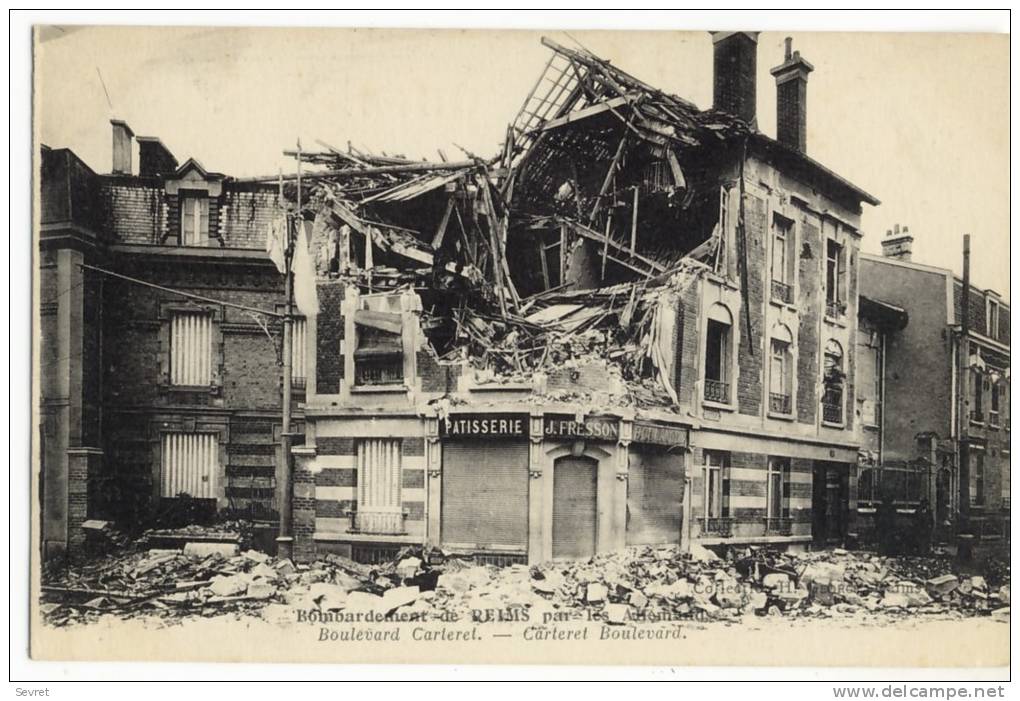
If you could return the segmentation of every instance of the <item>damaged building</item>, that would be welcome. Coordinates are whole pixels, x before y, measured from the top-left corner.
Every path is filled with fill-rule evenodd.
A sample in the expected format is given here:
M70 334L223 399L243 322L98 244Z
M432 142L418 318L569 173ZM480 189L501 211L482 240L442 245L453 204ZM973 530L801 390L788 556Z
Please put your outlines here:
M305 444L293 448L292 529L296 556L335 551L364 561L388 558L403 545L428 543L498 564L584 557L638 543L765 543L790 548L843 543L855 530L859 437L857 432L858 264L861 208L878 200L807 155L807 82L813 66L789 45L776 68L778 137L774 139L756 130L757 32L715 32L714 104L708 111L654 88L586 50L546 42L551 58L513 122L497 157L431 162L333 147L295 154L307 168L298 192L317 267L318 314L306 321Z

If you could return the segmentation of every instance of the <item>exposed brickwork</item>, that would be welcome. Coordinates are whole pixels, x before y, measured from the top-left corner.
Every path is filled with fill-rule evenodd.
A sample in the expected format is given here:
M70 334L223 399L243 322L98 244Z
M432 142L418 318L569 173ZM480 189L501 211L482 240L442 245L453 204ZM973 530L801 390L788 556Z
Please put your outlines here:
M424 488L425 484L425 470L403 470L402 475L402 486L405 488Z
M747 313L742 309L735 322L740 331L740 345L738 351L739 375L737 390L738 412L747 415L758 415L761 410L762 392L763 346L761 339L764 329L762 309L765 282L764 277L765 266L757 263L765 260L765 244L767 229L765 200L749 194L745 196L746 253L748 261L746 286L747 294L746 303L750 311L751 325L747 326Z
M317 453L320 455L356 455L356 446L353 438L345 437L319 437L317 440Z
M315 473L315 482L316 486L330 486L353 487L358 485L357 477L358 473L357 469L327 468Z
M800 223L800 250L798 254L798 296L797 305L800 322L797 339L797 390L796 405L797 421L814 425L820 400L817 396L819 377L818 357L819 350L818 327L822 301L821 279L817 259L824 254L819 227L805 216Z
M160 242L166 223L163 204L164 198L162 186L156 181L144 184L137 178L112 179L105 183L103 191L104 200L105 224L114 235L115 240L132 244L155 244Z
M340 348L344 335L344 322L341 312L341 305L344 298L344 286L340 283L319 282L318 289L320 312L317 318L316 379L316 386L319 394L335 394L339 392L344 373L344 363Z
M263 188L255 190L242 185L231 186L226 184L220 202L220 214L225 245L229 248L245 248L264 249L267 229L278 211L276 205L277 197L275 187Z
M757 42L741 31L725 38L714 45L713 84L713 107L741 118L750 124L755 119L756 101L756 60Z

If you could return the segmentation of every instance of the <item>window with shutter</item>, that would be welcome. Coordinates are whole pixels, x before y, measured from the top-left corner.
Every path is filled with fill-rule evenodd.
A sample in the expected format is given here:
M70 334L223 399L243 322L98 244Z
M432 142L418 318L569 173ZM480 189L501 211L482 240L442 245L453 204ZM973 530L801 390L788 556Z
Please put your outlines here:
M205 312L177 312L171 317L170 346L170 380L172 385L181 386L209 386L212 382L212 316Z
M218 435L214 433L164 433L161 440L161 486L160 493L162 497L171 498L185 495L195 498L207 499L216 498L220 463Z
M403 534L404 528L401 495L401 439L379 438L359 439L357 449L358 489L358 504L355 519L355 527L358 532L384 534Z

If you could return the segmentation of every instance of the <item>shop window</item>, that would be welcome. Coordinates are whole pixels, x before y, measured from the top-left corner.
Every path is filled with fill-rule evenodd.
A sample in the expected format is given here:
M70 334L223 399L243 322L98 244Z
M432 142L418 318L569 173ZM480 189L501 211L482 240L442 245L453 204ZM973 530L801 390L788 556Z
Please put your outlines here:
M359 439L357 446L358 494L357 509L354 515L354 530L361 533L394 535L404 533L404 517L401 499L401 440L388 439Z
M209 241L209 199L204 196L181 196L181 246L207 246Z
M788 415L792 414L792 384L793 370L792 347L792 335L788 328L780 325L773 330L773 336L770 341L769 390L769 410L771 414Z
M846 254L844 246L831 239L827 239L826 251L826 316L835 319L843 318L846 311Z
M709 401L726 404L730 403L731 389L731 355L732 317L727 309L717 303L710 310L706 328L705 367L704 368L704 398Z
M403 362L404 358L401 315L396 313L359 310L355 315L356 344L354 354L355 386L401 385L404 380Z
M825 347L823 384L822 415L823 422L828 424L839 425L843 424L844 388L845 376L843 350L839 343L834 340L830 340Z
M771 279L771 300L787 304L792 304L794 300L793 273L793 262L795 258L793 254L795 244L792 221L778 214L774 216L772 242Z
M729 483L728 472L730 460L729 453L718 451L704 451L704 519L703 532L726 536L730 535L731 520L729 518Z
M170 381L173 386L209 386L212 382L212 319L210 314L203 312L176 312L171 316L170 331Z

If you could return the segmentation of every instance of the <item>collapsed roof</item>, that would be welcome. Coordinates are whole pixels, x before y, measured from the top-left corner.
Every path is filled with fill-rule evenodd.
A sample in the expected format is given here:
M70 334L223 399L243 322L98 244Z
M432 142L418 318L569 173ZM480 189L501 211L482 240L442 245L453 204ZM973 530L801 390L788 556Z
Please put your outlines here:
M423 297L423 328L439 357L466 357L500 374L532 373L568 354L592 354L616 366L628 381L660 377L669 404L676 399L655 356L654 295L678 275L687 282L718 263L723 190L735 181L752 133L747 124L725 112L698 110L692 103L648 85L584 49L570 49L543 38L552 55L507 131L501 152L488 160L467 152L464 161L422 161L321 144L325 151L295 153L301 161L325 168L305 174L302 185L303 216L315 215L314 237L321 275L344 276L370 291L411 285Z

